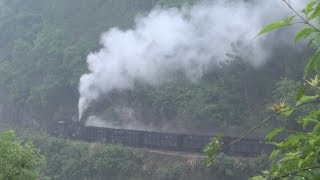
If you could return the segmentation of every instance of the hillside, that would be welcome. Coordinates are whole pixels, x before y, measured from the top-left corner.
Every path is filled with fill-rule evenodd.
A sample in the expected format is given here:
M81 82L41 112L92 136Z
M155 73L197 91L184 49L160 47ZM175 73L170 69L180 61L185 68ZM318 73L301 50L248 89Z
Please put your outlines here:
M1 103L3 107L2 117L8 121L26 122L35 121L43 125L53 123L62 119L66 120L77 119L78 115L78 101L79 97L78 88L80 76L88 71L86 64L87 55L99 49L99 36L112 27L127 29L133 26L135 17L147 14L155 4L174 6L185 3L185 1L178 1L174 4L164 1L132 1L128 0L110 1L95 0L90 2L82 0L57 1L41 0L32 1L10 0L0 0L0 13L0 87ZM106 125L128 128L139 128L153 130L195 132L204 131L208 132L217 131L237 134L258 122L267 112L266 108L273 100L288 99L290 87L295 88L302 74L301 69L306 63L300 59L306 59L308 53L302 48L294 47L285 42L280 45L272 40L284 35L277 33L265 44L272 52L264 64L258 67L253 66L243 57L239 54L241 46L235 42L229 45L233 50L227 53L224 62L217 67L212 67L196 82L192 82L186 78L184 74L176 72L160 85L155 87L136 80L133 90L120 91L116 90L95 102L85 114L86 118L96 116L106 121Z

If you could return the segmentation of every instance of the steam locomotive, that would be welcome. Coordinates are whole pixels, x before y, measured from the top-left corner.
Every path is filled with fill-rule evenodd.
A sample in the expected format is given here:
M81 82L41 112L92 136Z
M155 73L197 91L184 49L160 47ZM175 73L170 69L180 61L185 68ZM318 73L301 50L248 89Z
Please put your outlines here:
M49 133L55 136L59 136L64 138L82 140L90 142L99 142L104 143L119 144L127 146L164 150L202 153L204 149L215 135L177 134L175 133L153 132L139 130L119 129L86 126L78 122L71 122L61 121L47 129ZM223 137L222 140L225 147L223 151L225 154L237 156L256 156L265 153L269 153L273 150L273 146L266 144L263 140L246 138L229 146L225 146L237 139L232 137Z

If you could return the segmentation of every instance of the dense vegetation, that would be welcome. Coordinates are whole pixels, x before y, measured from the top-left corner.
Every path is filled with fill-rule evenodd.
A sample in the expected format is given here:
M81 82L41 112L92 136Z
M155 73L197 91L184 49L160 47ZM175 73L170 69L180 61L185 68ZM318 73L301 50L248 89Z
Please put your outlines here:
M219 179L235 179L233 178L245 179L258 173L262 168L266 168L268 164L265 157L251 160L231 158L224 155L219 156L219 160L220 164L211 168L207 168L199 158L174 158L174 156L165 157L165 155L152 154L124 147L118 146L95 144L91 144L80 142L73 142L50 138L46 139L40 138L35 141L35 143L46 157L47 165L43 172L45 176L51 179L104 179L107 177L111 179L152 179L167 180L190 179L194 179L198 177L205 180L214 177L219 177Z
M77 88L80 75L86 71L85 62L87 54L98 46L98 40L101 33L111 27L116 26L124 28L132 24L134 16L145 11L150 8L150 1L140 2L122 0L118 1L53 1L42 1L0 0L0 26L1 30L0 37L0 57L1 89L2 99L7 102L11 102L12 105L23 109L30 118L36 115L38 120L40 119L44 121L52 119L56 114L63 113L67 113L69 118L76 113L78 97Z
M296 103L292 105L285 102L273 105L272 108L274 112L285 117L295 118L295 121L299 123L300 128L293 131L285 127L276 129L270 132L266 137L270 143L275 145L276 149L271 153L270 157L274 162L270 169L263 172L263 175L254 177L253 179L267 179L271 178L276 179L319 179L320 175L319 167L320 168L319 156L320 152L320 124L319 117L320 113L318 104L320 99L319 88L320 79L319 78L320 44L319 43L320 37L319 35L320 31L319 27L320 23L320 2L315 0L307 4L304 9L300 11L292 7L289 1L285 0L283 1L294 14L295 15L279 22L275 22L265 27L259 34L263 34L273 30L292 25L296 22L306 24L295 36L294 41L297 42L307 39L309 41L309 45L314 47L317 49L306 66L304 76L306 82L305 85L298 90L296 96ZM286 138L282 141L276 140L274 137L280 134L285 134Z
M294 16L289 17L283 20L272 23L263 28L259 34L260 35L285 27L299 23L304 24L299 32L295 36L294 41L297 42L304 40L309 40L309 45L317 49L312 55L304 69L304 85L292 84L288 86L290 94L286 97L294 97L293 92L296 92L295 101L283 99L279 97L280 102L273 104L271 109L275 112L275 115L269 117L262 121L255 129L270 121L274 117L279 116L290 120L296 124L295 128L291 128L283 125L279 128L274 129L265 136L268 142L276 147L270 155L270 159L272 160L272 164L268 170L263 171L261 176L256 176L251 179L256 180L279 179L319 179L320 175L320 163L319 159L320 147L320 135L319 106L320 96L319 92L320 86L319 71L320 51L319 47L320 31L319 27L320 21L320 2L316 0L310 2L301 10L295 9L291 4L289 0L282 1L292 12ZM219 153L221 149L229 145L222 147L219 141L219 137L215 137L206 149L208 156L207 162L210 166L215 164ZM281 87L276 91L285 92ZM297 91L295 86L301 87ZM238 138L235 142L239 140L245 136ZM285 84L290 83L286 79ZM248 131L247 134L254 132Z
M99 48L98 40L101 33L114 26L124 29L129 27L133 24L135 16L147 13L156 4L167 7L193 4L193 0L154 0L133 1L129 0L67 0L0 0L0 90L1 120L27 123L31 122L45 125L64 119L77 119L78 89L79 76L87 71L85 60L89 53ZM135 110L137 119L145 124L158 127L167 123L174 129L193 131L209 131L227 128L232 132L242 132L261 120L261 117L268 113L265 107L275 103L281 108L293 107L279 102L295 104L295 90L302 84L301 79L310 51L303 48L296 49L290 45L278 46L274 39L284 34L280 32L271 36L270 41L266 42L272 49L272 54L263 66L257 68L249 64L243 57L239 56L237 42L230 44L234 50L226 55L226 61L219 67L214 67L195 83L191 82L177 71L173 77L157 87L152 87L141 82L136 82L134 89L126 91L115 91L91 107L86 115L95 114L106 117L121 124L124 107ZM34 141L47 159L47 166L42 174L53 179L77 179L81 178L94 179L110 176L120 179L131 177L138 179L142 177L164 179L181 179L191 170L181 163L171 162L154 171L154 176L147 176L144 169L143 154L133 150L115 146L107 146L50 139ZM213 166L214 174L227 179L235 178L240 175L246 178L257 173L261 169L267 166L264 159L251 163L223 156L218 157L218 163ZM29 174L31 179L38 175L38 167L42 162L41 157L38 162L33 159L35 150L33 146L15 140L13 134L4 134L0 142L14 145L18 153L24 154L23 150L29 150L31 159L26 159L37 170ZM300 150L307 137L315 138L317 134L307 136L299 131L291 137L296 144L289 142L278 145L280 149L277 153L297 159L297 154L287 154L293 150ZM288 119L267 122L275 127L281 125L289 128L290 132L297 129L294 119L300 115L292 114ZM301 169L309 166L314 154L304 161L300 155L295 163L287 164L284 160L284 167L289 166L293 173L296 165ZM287 170L275 165L266 175L277 176ZM318 117L319 112L315 111L301 123L307 124L315 121L314 116ZM317 147L318 139L310 142L306 154ZM317 77L310 84L313 89L319 89ZM305 90L319 99L317 91ZM0 161L0 168L7 167L1 163L6 161ZM303 113L309 111L307 106ZM207 171L207 167L199 166Z
M47 162L47 167L43 173L51 179L103 179L108 176L111 179L141 179L143 168L142 170L143 162L143 153L117 146L107 146L99 144L92 144L59 140L60 139L52 139L39 139L35 142L46 158Z
M21 179L29 180L33 180L40 177L40 171L44 164L44 157L40 155L36 149L31 142L27 141L22 141L16 138L15 134L12 130L8 132L0 134L0 179L13 180L23 180Z
M45 124L63 119L77 119L77 111L78 95L77 88L80 75L86 72L86 57L88 53L97 49L100 34L112 27L128 28L132 25L135 15L147 13L153 5L158 4L165 6L178 6L185 3L190 3L194 1L131 1L127 0L111 1L96 0L92 1L42 1L0 0L0 7L1 11L0 18L0 96L2 104L10 107L6 109L13 109L8 119L14 119L25 122L30 120ZM130 108L136 113L134 118L148 125L158 127L164 124L168 124L176 129L199 130L206 130L210 131L228 126L231 132L233 126L240 130L248 128L251 124L259 121L259 117L265 113L265 106L271 103L272 98L287 94L278 91L285 81L295 84L300 78L303 72L301 67L305 66L305 61L301 61L308 55L303 48L295 50L289 45L279 48L274 41L268 41L269 46L273 48L272 55L264 66L257 68L247 63L243 58L238 55L237 43L230 44L234 50L226 55L226 61L219 67L214 68L203 76L199 82L193 83L178 73L171 79L156 88L137 82L133 91L116 92L97 103L99 105L91 107L88 114L98 114L109 119L121 123L123 112L121 108ZM275 38L282 34L275 34Z
M126 179L130 180L137 179L156 179L160 180L197 179L209 180L218 177L223 180L235 179L245 179L260 172L260 170L268 166L267 156L263 156L255 159L233 158L222 154L216 159L219 163L212 167L206 167L202 157L195 156L167 155L162 153L123 147L116 145L106 145L98 143L91 143L67 140L49 137L45 134L34 131L34 129L25 128L25 130L18 128L18 134L16 138L14 131L2 133L0 136L0 149L1 153L0 170L0 179L10 179L14 180L27 179L54 179L58 180L67 179ZM31 139L33 142L25 140L26 138Z

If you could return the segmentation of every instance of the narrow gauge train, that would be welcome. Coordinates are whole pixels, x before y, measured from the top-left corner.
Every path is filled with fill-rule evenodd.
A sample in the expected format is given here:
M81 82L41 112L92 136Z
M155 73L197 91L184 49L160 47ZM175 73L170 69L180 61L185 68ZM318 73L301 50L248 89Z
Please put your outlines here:
M140 147L163 150L181 151L202 153L204 148L207 146L210 140L215 135L205 135L183 134L156 132L152 132L137 130L119 129L85 126L77 122L68 123L61 121L47 130L48 132L53 135L65 138L75 139L93 142L109 143L135 147ZM273 147L267 144L262 140L245 138L240 141L233 144L227 148L224 149L224 153L237 156L253 156L265 153L269 153L272 151ZM223 143L226 146L238 138L226 137L222 137Z

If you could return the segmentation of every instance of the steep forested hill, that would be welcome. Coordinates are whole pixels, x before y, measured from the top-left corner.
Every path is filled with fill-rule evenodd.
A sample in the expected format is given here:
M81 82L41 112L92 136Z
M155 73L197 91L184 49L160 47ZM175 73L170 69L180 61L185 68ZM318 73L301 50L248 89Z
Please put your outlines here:
M1 84L0 86L6 100L20 107L28 106L39 110L43 108L45 110L44 116L50 117L62 106L67 109L72 109L72 113L76 113L77 95L77 86L80 75L86 71L86 56L97 47L100 34L109 28L116 26L123 28L128 27L133 23L135 15L145 12L150 9L152 5L152 1L130 1L126 0L114 1L80 1L76 0L66 1L42 1L0 0L0 27L1 31L0 36L0 62Z
M115 26L125 29L133 25L135 16L145 14L156 4L174 6L190 1L116 0L5 0L0 0L0 103L6 106L11 106L12 114L23 113L20 117L9 116L8 120L22 121L33 120L45 124L57 121L61 119L77 119L78 85L80 75L87 71L86 62L86 56L99 48L99 38L101 33ZM234 51L226 55L226 62L206 73L199 82L193 83L187 80L183 75L178 72L170 79L158 87L152 87L141 82L137 82L134 89L129 91L115 91L92 106L85 116L98 115L118 125L124 124L143 125L150 128L189 130L205 130L222 129L235 127L239 130L249 127L254 123L258 122L266 111L266 107L273 98L277 100L290 98L287 92L296 87L297 82L301 76L306 54L303 48L295 49L290 45L278 47L271 39L268 46L272 47L272 54L264 66L257 68L247 63L237 52L237 43L233 44ZM274 34L275 38L280 35Z

